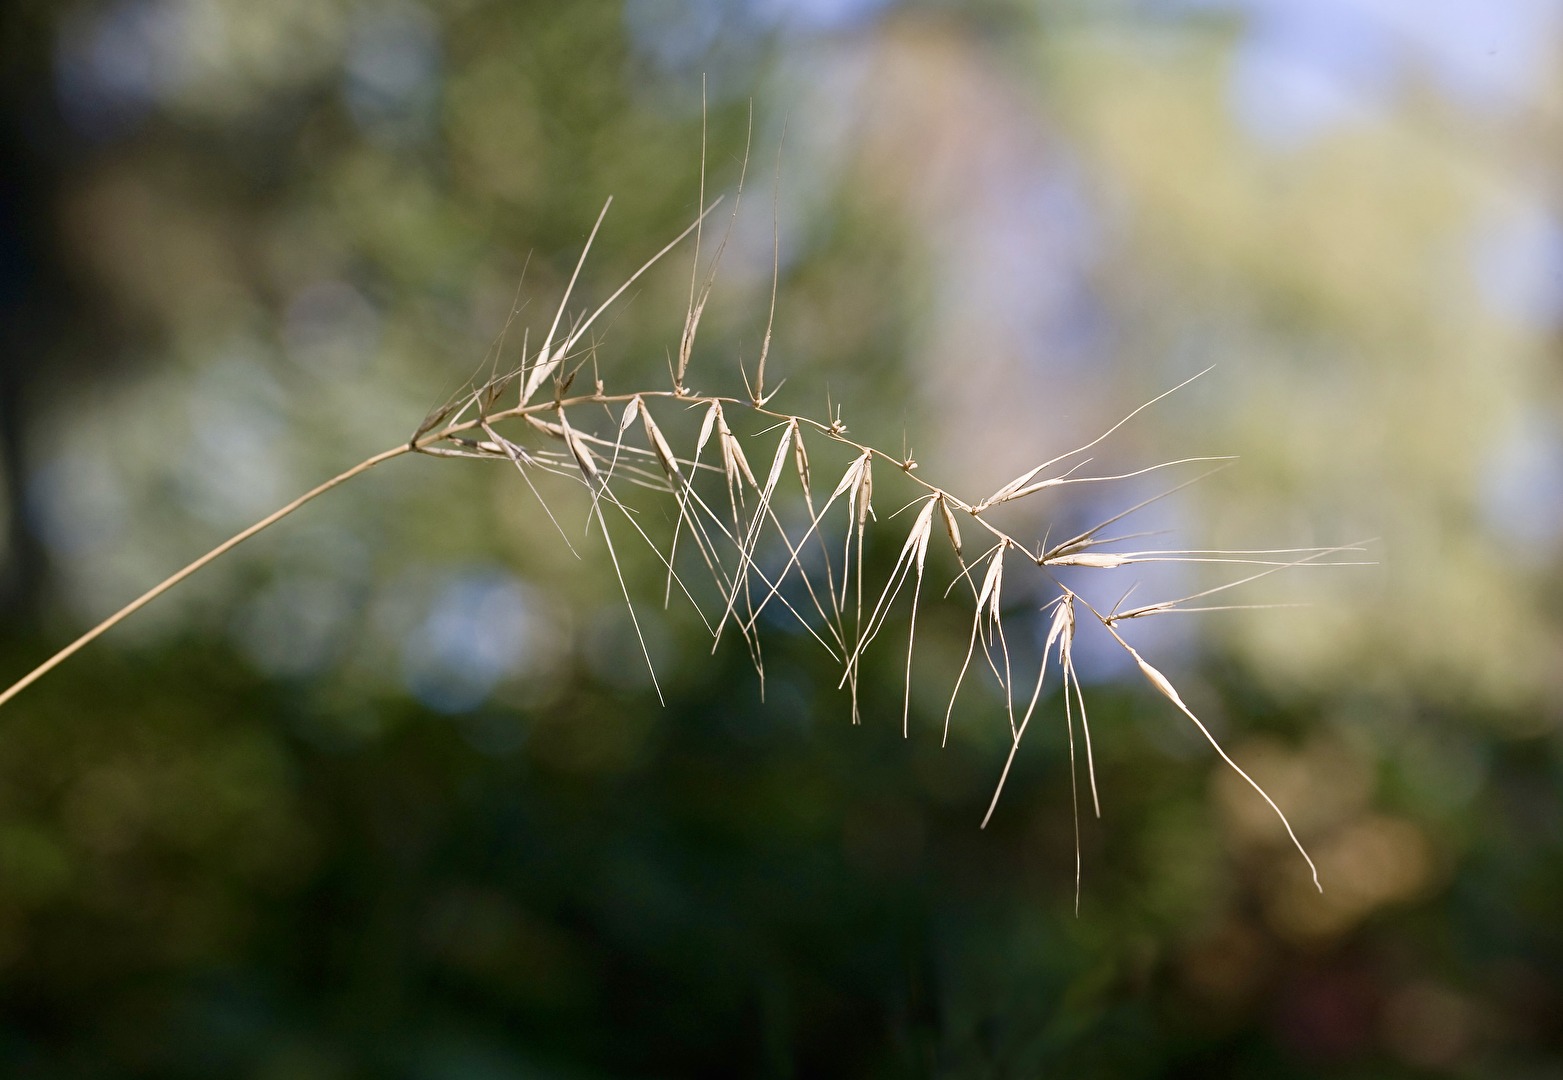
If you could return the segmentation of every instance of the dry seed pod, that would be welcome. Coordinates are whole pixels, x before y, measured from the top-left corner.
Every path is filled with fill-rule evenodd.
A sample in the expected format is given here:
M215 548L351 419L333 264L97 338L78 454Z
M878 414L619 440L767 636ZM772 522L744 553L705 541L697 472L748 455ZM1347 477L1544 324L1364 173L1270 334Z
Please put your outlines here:
M855 494L859 484L860 478L869 458L868 452L864 451L851 463L836 487L831 497L832 501L850 490Z
M1079 553L1060 555L1042 560L1045 565L1058 566L1074 566L1104 569L1111 569L1132 563L1133 559L1123 555L1108 553L1079 552Z
M596 481L599 477L599 471L594 459L594 455L585 441L568 423L562 410L560 414L560 427L565 441L588 483Z
M1103 618L1108 625L1156 614L1179 610L1176 605L1181 601L1163 601L1111 613Z
M785 465L788 449L793 440L792 429L796 425L796 421L790 422L779 443L772 462L762 494L762 499L768 501L774 492L782 471Z
M1006 552L1006 544L1000 543L994 552L979 593L976 609L979 614L988 603L992 611L997 614L1001 588L1004 556Z
M705 415L697 440L695 454L697 458L710 438L717 420L721 415L721 406L719 402L713 400Z
M1065 592L1057 604L1044 647L1044 657L1052 648L1055 642L1062 638L1062 655L1066 655L1070 650L1074 629L1074 619L1073 594Z
M458 402L449 402L430 411L416 430L411 441L415 442L434 429L443 425L457 410Z
M645 432L662 468L668 479L677 485L683 481L682 473L677 460L664 436L652 417L649 409L642 409L640 413Z
M925 562L926 553L931 534L933 505L936 501L942 505L942 498L933 495L920 511L910 534L908 543L915 543L916 569L920 580Z
M514 373L510 373L493 378L482 389L477 396L478 409L481 414L488 414L515 378Z
M1287 816L1260 784L1256 781L1231 758L1205 725L1182 700L1176 689L1162 673L1147 661L1109 626L1109 630L1136 663L1142 673L1155 689L1166 697L1187 717L1192 721L1226 764L1262 797L1279 818L1293 844L1310 868L1315 886L1322 893L1322 885L1319 881L1317 867L1293 829Z
M1168 679L1156 668L1142 658L1136 650L1129 649L1130 654L1145 677L1156 689L1181 709L1186 711L1187 707L1182 701L1180 696Z
M758 489L758 485L747 461L740 442L727 425L723 416L718 411L717 418L717 429L725 464L735 476L740 475L747 481L751 488Z
M794 419L790 425L793 433L795 466L801 483L806 493L810 490L810 469L809 462L801 431L801 426Z
M996 502L1006 502L1022 498L1048 488L1060 486L1070 481L1066 478L1050 478L1024 487L1006 494L1002 499L994 500Z
M871 456L865 452L863 459L863 468L860 481L860 500L858 504L857 522L860 528L865 525L871 511L872 483L872 463Z
M947 534L958 557L962 555L961 535L958 524L948 505L947 499L942 493L936 497Z
M979 503L977 509L981 510L1007 500L1019 489L1031 480L1044 466L1038 465L1005 485L993 494Z

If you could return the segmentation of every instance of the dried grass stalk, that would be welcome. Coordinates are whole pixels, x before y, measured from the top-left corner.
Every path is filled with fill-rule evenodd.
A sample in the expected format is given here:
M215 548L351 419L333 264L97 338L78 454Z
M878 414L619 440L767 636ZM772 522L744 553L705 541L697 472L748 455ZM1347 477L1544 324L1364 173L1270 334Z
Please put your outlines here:
M1074 723L1079 716L1094 812L1101 816L1090 731L1073 652L1082 607L1126 651L1152 686L1195 724L1217 753L1274 810L1319 883L1317 870L1278 804L1233 761L1168 680L1119 634L1122 623L1158 614L1215 610L1236 605L1189 604L1280 571L1307 565L1340 565L1359 545L1280 550L1118 550L1127 537L1103 535L1111 525L1203 478L1194 477L1140 501L1058 544L1033 546L996 524L989 510L1070 485L1115 483L1155 471L1226 459L1186 457L1111 476L1075 476L1090 459L1082 456L1143 410L1192 380L1148 400L1091 442L1024 470L984 499L970 503L912 471L916 464L849 437L838 410L822 419L772 408L764 391L775 304L749 399L695 393L686 380L726 236L701 275L701 226L719 199L584 318L566 319L567 306L609 206L598 217L540 345L530 351L527 334L515 370L499 371L426 415L407 442L368 458L232 537L110 616L0 693L0 706L109 629L234 547L332 489L385 462L409 454L494 460L515 468L572 550L576 550L545 496L543 474L564 477L588 489L588 523L597 526L648 666L652 661L613 534L627 526L667 569L663 606L671 603L674 584L706 622L715 648L729 624L736 628L764 686L760 615L797 621L842 666L841 685L849 689L853 722L858 722L862 659L885 628L909 579L902 734L910 735L916 623L936 512L959 570L947 596L962 582L971 599L970 637L943 720L946 742L960 692L979 649L1005 703L1011 746L982 825L992 818L1031 721L1038 713L1049 666L1059 669L1075 808L1077 905L1081 870ZM610 394L599 380L588 393L568 393L584 333L628 287L691 232L696 240L689 298L669 386ZM1111 573L1147 562L1228 562L1266 568L1188 596L1100 613L1053 576L1060 569ZM1024 554L1053 591L1052 614L1035 681L1018 721L1003 588L1006 563L1014 552ZM903 477L917 509L893 567L868 608L867 533L874 523L875 461ZM816 502L809 442L840 447L848 461L822 505ZM702 409L698 433L684 455L654 415L673 406ZM672 528L663 542L648 534L629 497L670 499ZM677 569L692 562L714 585L721 612L709 615ZM779 430L761 483L751 467L745 444ZM965 529L986 538L970 561ZM752 420L755 434L739 434L729 416ZM715 438L715 463L702 459Z

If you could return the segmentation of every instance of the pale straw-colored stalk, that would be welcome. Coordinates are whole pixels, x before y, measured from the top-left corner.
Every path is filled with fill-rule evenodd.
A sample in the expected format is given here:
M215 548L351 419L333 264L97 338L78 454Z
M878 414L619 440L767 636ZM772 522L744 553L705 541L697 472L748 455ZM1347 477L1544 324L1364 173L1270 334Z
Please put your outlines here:
M992 819L1026 733L1042 705L1047 667L1059 669L1075 808L1077 905L1081 869L1074 722L1079 715L1093 810L1100 817L1100 800L1085 701L1073 658L1081 608L1121 646L1155 689L1195 724L1217 753L1273 809L1319 883L1317 869L1280 807L1230 756L1162 674L1119 634L1122 624L1154 615L1244 606L1190 604L1292 567L1340 564L1358 545L1284 549L1116 549L1134 535L1105 536L1108 527L1210 475L1208 471L1140 500L1059 544L1032 543L995 522L994 512L1051 491L1126 482L1154 472L1227 459L1189 456L1111 475L1078 475L1091 459L1084 456L1138 414L1192 380L1147 400L1093 440L1022 472L983 499L968 501L922 476L915 462L850 437L836 405L821 419L772 407L765 380L774 319L774 291L758 368L747 398L697 393L687 383L698 330L727 236L703 267L699 242L702 225L718 199L593 310L571 322L566 311L609 206L597 218L546 333L534 349L527 334L515 370L498 370L432 412L406 442L363 460L225 541L121 608L0 692L0 706L132 614L241 543L372 468L409 453L497 461L517 470L572 552L578 551L544 496L544 473L586 488L588 521L600 535L649 669L652 656L635 606L632 569L623 562L613 534L627 525L666 570L665 607L676 586L704 621L716 648L729 625L741 637L764 687L760 615L795 621L839 663L857 723L864 656L889 625L909 579L902 728L910 736L916 620L937 519L959 571L945 597L962 582L971 599L971 628L942 726L947 741L961 687L974 666L988 669L1003 697L1010 749L982 824ZM697 239L687 307L668 386L613 393L597 378L590 392L570 393L587 331L636 280L692 232ZM1061 569L1115 573L1144 563L1236 563L1265 569L1179 598L1100 612L1052 575ZM1030 564L1053 587L1052 615L1033 687L1016 717L1015 662L1006 633L1005 564ZM876 474L882 472L910 488L911 522L886 581L868 591L868 532L892 526L874 513ZM838 447L846 463L823 503L816 501L810 445ZM663 544L652 536L630 497L636 491L671 501L671 536ZM699 409L699 429L685 455L655 412ZM720 610L707 612L679 569L693 560L716 588ZM747 442L766 466L761 480L750 463Z

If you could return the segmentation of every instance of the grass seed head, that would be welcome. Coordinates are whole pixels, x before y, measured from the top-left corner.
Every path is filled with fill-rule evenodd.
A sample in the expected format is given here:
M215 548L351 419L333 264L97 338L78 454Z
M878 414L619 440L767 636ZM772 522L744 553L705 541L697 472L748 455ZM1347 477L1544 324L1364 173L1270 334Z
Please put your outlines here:
M1043 564L1053 566L1072 566L1105 569L1112 569L1132 563L1133 559L1122 555L1100 552L1078 552L1045 558L1041 560Z
M869 458L868 452L864 450L849 466L833 492L831 498L833 500L849 490L853 493L853 498L858 490L861 476Z
M994 551L977 598L977 611L980 616L986 604L991 612L996 615L998 610L1006 545L1001 542Z
M722 452L725 467L730 471L730 479L735 483L740 476L750 487L758 490L759 487L749 465L741 443L727 425L724 417L719 412L717 416L718 437Z
M655 422L649 409L643 408L640 414L648 440L664 473L670 481L674 483L675 489L683 482L683 475L677 459L659 427Z
M1355 546L1280 552L1110 552L1095 549L1129 538L1101 536L1103 529L1188 485L1178 485L1112 516L1049 550L1035 549L980 516L986 509L1059 485L1111 482L1200 459L1183 459L1120 475L1071 477L1089 458L1050 478L1036 478L1058 462L1081 456L1166 393L1142 405L1090 443L1027 470L978 503L967 503L915 474L909 449L899 458L849 438L839 408L827 396L824 420L771 411L762 393L765 349L751 399L742 401L698 394L683 382L721 248L701 282L699 224L717 204L704 205L700 215L682 235L695 234L697 251L671 395L657 389L610 397L596 378L594 392L566 398L575 371L563 371L591 324L647 269L679 241L668 244L591 314L561 329L573 289L603 218L600 214L540 347L529 356L525 337L518 368L468 388L426 416L411 439L332 478L195 560L61 650L0 694L1 705L95 638L244 540L369 468L406 453L508 460L542 502L533 472L573 476L572 462L592 492L592 511L650 668L650 658L609 527L625 521L668 567L667 603L674 582L701 609L674 569L681 532L711 577L728 610L710 630L717 641L728 616L734 616L764 684L757 619L772 599L792 613L831 655L844 660L857 722L860 656L885 623L901 589L915 572L908 633L903 728L907 725L918 602L936 506L961 570L956 579L975 598L971 635L945 718L946 739L955 701L980 640L984 660L1003 692L1015 752L1040 694L1050 652L1062 671L1066 722L1079 712L1094 802L1097 797L1090 731L1072 653L1076 624L1076 595L1060 585L1031 704L1016 725L1010 652L1002 617L1002 583L1006 554L1015 548L1043 566L1109 569L1150 561L1248 561L1271 568L1176 600L1103 614L1080 602L1129 654L1147 681L1198 726L1223 759L1259 792L1292 831L1280 809L1231 759L1183 701L1169 679L1118 636L1119 622L1167 610L1209 611L1187 604L1284 568L1316 561ZM879 600L864 622L865 531L873 512L873 457L897 464L922 504ZM724 402L784 427L762 485L757 484L743 445L724 414ZM705 408L691 459L680 460L652 416L647 400L667 396ZM804 426L856 451L826 503L816 510ZM619 496L629 484L672 495L678 507L666 555ZM790 447L808 512L808 531L795 538L773 505ZM715 435L732 512L730 520L707 504L697 481L717 471L699 457ZM968 565L955 510L965 511L995 543ZM836 555L823 534L827 511L845 495L845 543ZM506 423L565 444L527 450L520 435L499 433ZM765 532L779 533L788 559L779 569L768 561ZM801 580L809 599L796 607L781 587L791 573ZM650 449L627 444L624 436L639 419ZM519 381L520 395L506 408L493 411L506 389ZM572 427L566 409L592 419L595 426ZM1273 563L1254 555L1302 554L1291 562ZM528 404L551 379L553 398ZM988 562L979 587L973 587L977 562ZM743 497L745 484L760 494L749 506ZM823 575L825 588L817 590L809 575ZM800 550L812 538L820 552ZM616 424L616 438L598 434ZM725 548L736 548L736 566Z
M807 493L811 487L810 465L800 425L795 418L791 424L791 430L793 435L795 468L801 484Z
M957 557L962 555L961 533L957 522L949 507L947 497L941 492L937 497L937 502L948 538Z
M562 409L559 414L560 418L560 425L565 441L588 484L593 484L599 480L600 474L590 447L576 430L570 426Z
M871 512L871 505L873 484L872 473L872 460L870 455L865 454L863 458L863 466L859 480L858 490L855 494L857 505L857 523L860 529L864 527Z
M713 431L717 420L721 414L721 405L719 401L712 400L703 419L697 440L695 454L697 458L708 442Z

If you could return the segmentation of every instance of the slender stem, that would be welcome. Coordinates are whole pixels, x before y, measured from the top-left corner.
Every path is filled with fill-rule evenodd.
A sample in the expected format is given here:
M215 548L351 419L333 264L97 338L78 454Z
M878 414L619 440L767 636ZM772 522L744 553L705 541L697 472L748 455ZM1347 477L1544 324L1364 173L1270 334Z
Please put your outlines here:
M415 447L410 444L403 444L369 458L323 483L217 546L146 592L54 654L0 694L0 707L4 705L26 688L101 635L187 578L251 537L284 518L319 496L381 463L413 451Z
M558 407L556 404L522 406L474 420L458 422L428 433L375 455L324 482L205 553L75 639L0 693L0 708L91 642L189 577L251 537L290 515L318 497L380 464L408 453L415 453L455 435L477 428L486 422L526 415ZM604 400L602 395L588 395L562 404ZM648 396L664 396L651 391Z
M774 411L752 402L718 395L702 395L676 389L668 391L642 391L635 394L590 393L548 402L530 402L473 419L459 420L375 455L324 482L204 554L74 640L0 694L0 707L108 630L246 540L293 513L322 494L384 462L409 453L422 452L447 439L506 420L588 404L622 403L635 397L672 399L688 403L721 403L806 427L872 458L878 458L899 468L912 483L935 495L943 495L954 507L970 511L975 522L998 540L1020 550L1025 550L1008 534L975 513L971 506L910 472L904 463L894 456L846 437L838 426L805 417Z

